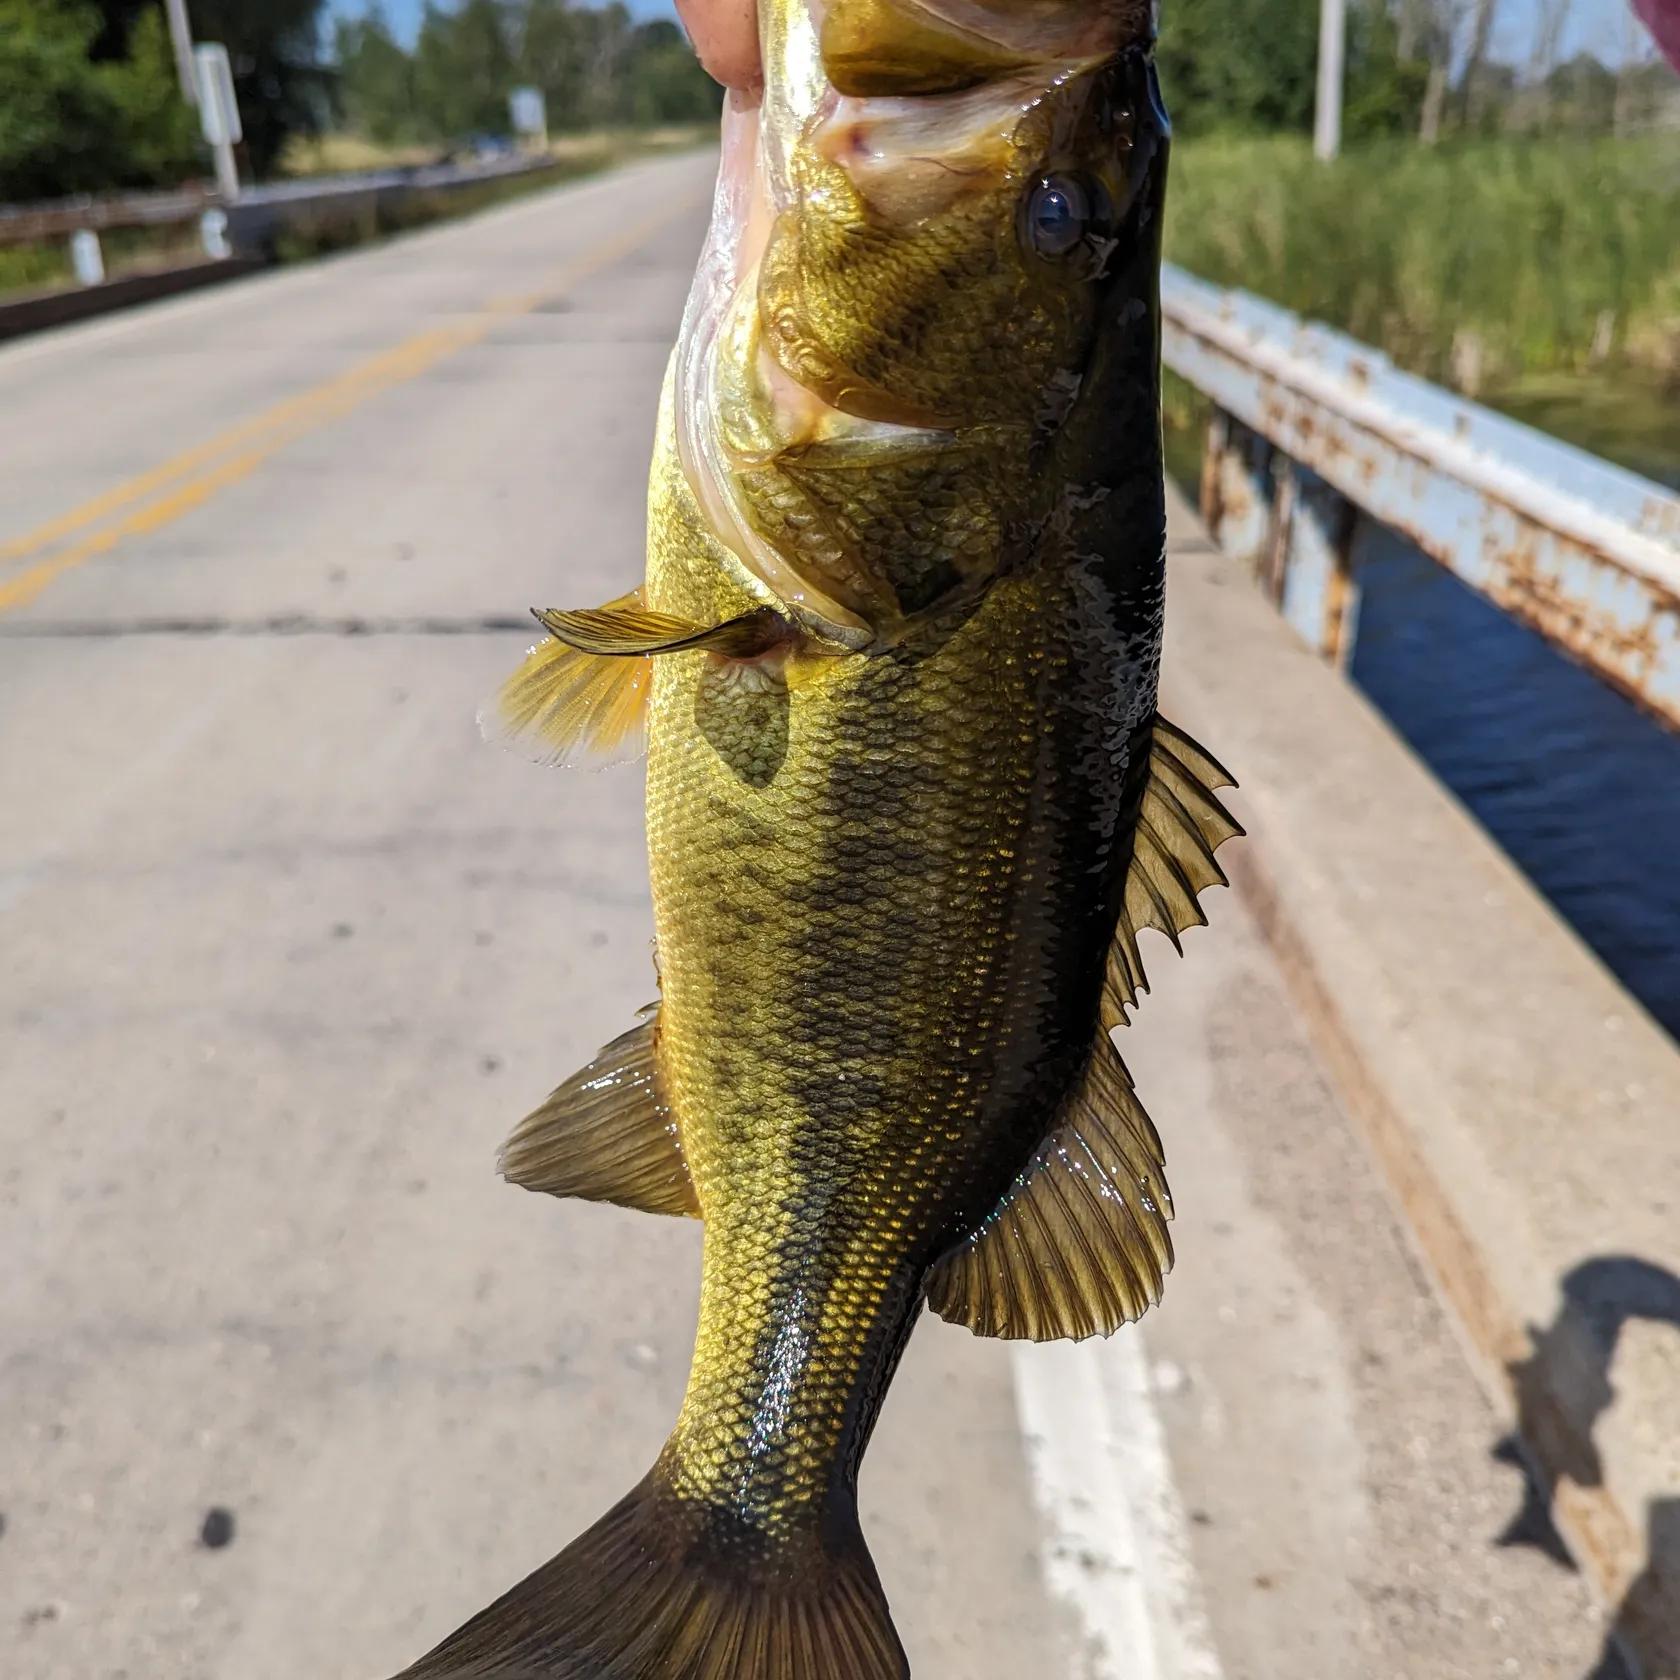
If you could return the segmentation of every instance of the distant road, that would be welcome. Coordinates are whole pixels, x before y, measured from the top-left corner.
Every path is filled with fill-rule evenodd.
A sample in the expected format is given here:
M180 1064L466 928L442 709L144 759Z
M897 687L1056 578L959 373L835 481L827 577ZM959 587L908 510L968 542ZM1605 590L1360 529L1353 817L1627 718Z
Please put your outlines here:
M526 607L599 603L640 575L644 486L656 391L705 222L710 156L656 160L375 249L27 341L0 360L0 1352L0 1673L24 1680L380 1680L559 1547L643 1473L680 1403L697 1291L698 1227L519 1194L492 1173L500 1137L653 995L638 774L548 774L479 743L473 711L534 637ZM864 1520L920 1680L1303 1680L1585 1675L1598 1641L1579 1582L1533 1548L1492 1543L1521 1502L1520 1477L1487 1456L1498 1434L1239 905L1224 896L1181 968L1156 954L1159 984L1126 1048L1169 1145L1183 1259L1159 1318L1102 1349L1016 1351L931 1324L919 1331L864 1474Z

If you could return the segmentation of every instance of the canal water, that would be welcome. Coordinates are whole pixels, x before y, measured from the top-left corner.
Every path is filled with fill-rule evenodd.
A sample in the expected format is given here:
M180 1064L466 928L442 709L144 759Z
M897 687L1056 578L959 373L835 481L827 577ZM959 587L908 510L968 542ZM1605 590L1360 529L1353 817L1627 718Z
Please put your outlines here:
M1533 633L1509 618L1390 530L1368 530L1360 545L1361 606L1350 677L1626 987L1666 1029L1680 1040L1680 735L1662 726Z

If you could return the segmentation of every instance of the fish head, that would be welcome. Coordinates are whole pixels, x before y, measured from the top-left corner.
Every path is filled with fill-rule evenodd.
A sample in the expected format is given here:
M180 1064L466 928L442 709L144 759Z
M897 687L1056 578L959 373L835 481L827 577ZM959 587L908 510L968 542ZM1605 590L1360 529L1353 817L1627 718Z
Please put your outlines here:
M1156 354L1159 203L1168 131L1150 59L1153 12L1138 0L766 0L761 14L767 90L739 147L731 249L713 268L714 306L704 389L692 386L685 465L707 484L716 526L762 589L820 635L855 649L890 638L943 600L976 592L1029 548L1058 489L1054 457L1083 429L1093 462L1106 404L1092 374L1136 382L1138 361L1101 353L1118 332ZM915 504L958 507L931 542L940 553L907 558L892 539Z

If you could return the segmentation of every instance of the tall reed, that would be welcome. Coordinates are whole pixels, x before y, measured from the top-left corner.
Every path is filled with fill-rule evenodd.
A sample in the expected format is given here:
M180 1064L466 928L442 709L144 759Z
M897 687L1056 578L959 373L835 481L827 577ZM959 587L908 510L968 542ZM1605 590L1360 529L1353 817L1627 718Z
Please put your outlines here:
M1175 147L1166 235L1169 258L1212 281L1245 287L1384 349L1401 365L1432 379L1478 385L1620 361L1680 383L1680 133L1625 140L1488 140L1424 148L1409 142L1370 143L1326 166L1296 137L1198 139Z

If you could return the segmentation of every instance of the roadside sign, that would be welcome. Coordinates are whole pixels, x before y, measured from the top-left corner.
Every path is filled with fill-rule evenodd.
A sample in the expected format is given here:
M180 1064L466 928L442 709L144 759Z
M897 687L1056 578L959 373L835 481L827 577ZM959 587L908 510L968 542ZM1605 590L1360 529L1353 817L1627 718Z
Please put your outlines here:
M522 135L539 138L545 137L547 132L545 97L541 89L531 86L519 86L509 92L509 107L511 124L515 132Z
M242 138L242 130L227 49L219 43L201 43L193 51L202 134L213 151L219 192L229 202L238 197L240 186L233 148Z
M242 131L228 54L225 46L218 43L202 43L195 47L194 58L203 138L213 147L240 143Z

